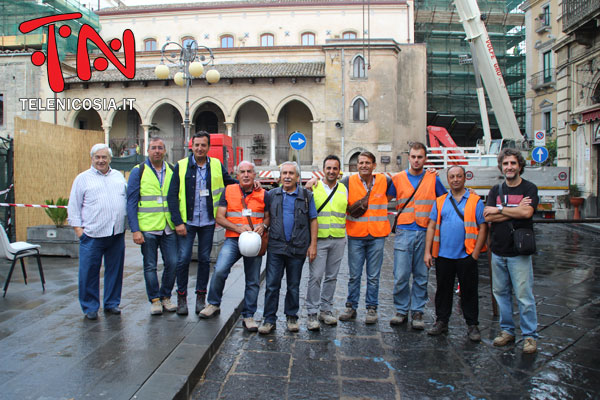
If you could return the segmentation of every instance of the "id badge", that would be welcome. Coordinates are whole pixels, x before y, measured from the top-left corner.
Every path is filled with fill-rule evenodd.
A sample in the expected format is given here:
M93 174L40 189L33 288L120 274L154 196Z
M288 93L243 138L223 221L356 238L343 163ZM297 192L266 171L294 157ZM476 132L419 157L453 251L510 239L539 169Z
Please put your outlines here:
M163 203L163 199L162 196L157 196L157 202L158 204L162 204Z
M200 190L200 196L209 196L209 190L207 189L204 189Z
M251 217L252 215L252 210L250 209L243 209L242 212L242 216L245 217Z

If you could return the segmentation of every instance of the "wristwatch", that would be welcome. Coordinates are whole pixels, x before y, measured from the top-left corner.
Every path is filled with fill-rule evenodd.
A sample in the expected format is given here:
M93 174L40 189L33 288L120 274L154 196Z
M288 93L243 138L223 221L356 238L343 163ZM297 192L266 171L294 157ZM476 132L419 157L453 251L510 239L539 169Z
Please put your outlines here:
M263 226L264 230L268 230L269 228L269 226L263 223Z

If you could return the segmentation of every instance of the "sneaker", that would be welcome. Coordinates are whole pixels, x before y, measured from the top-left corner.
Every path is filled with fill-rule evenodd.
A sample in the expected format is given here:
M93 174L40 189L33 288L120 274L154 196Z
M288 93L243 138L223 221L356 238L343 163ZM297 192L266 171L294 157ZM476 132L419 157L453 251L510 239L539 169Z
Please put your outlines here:
M344 311L338 318L341 321L346 321L353 320L356 318L357 314L356 310L352 308L352 307L351 303L346 303L346 307Z
M425 324L423 320L423 313L421 312L413 312L412 315L411 328L417 330L424 330L425 326Z
M477 325L470 325L472 326L468 326L468 339L474 342L480 342L481 340L481 335Z
M276 324L275 323L271 323L265 322L258 328L258 333L261 334L268 334L272 332L276 328Z
M505 331L503 331L494 339L493 344L494 346L498 346L499 347L504 346L510 343L515 341L515 336Z
M198 314L199 317L203 319L208 319L214 317L220 313L220 307L212 304L208 304L206 307L201 310Z
M316 331L320 330L320 324L318 318L317 320L317 315L316 313L314 314L309 314L308 317L307 325L307 329L311 331Z
M436 321L432 327L427 331L428 335L435 336L448 332L448 324L444 322L440 321Z
M151 306L151 315L161 315L163 312L163 307L161 302L160 299L156 298L158 299L152 299Z
M523 346L523 353L529 354L534 353L537 351L537 346L536 341L535 339L531 337L526 337Z
M177 309L176 311L178 315L188 315L187 299L187 295L186 294L182 295L178 294L177 297Z
M408 319L406 314L398 313L396 313L394 317L390 320L390 324L391 326L395 326L403 324L408 321L406 320Z
M245 329L249 332L257 332L258 330L258 326L254 319L251 317L246 317L248 318L243 318L242 324Z
M293 316L287 316L287 330L290 332L298 332L299 330L298 318Z
M98 316L98 315L97 311L93 311L85 314L85 317L89 320L97 320Z
M333 314L331 311L326 311L324 312L320 312L318 318L319 320L327 325L337 325L337 319Z
M196 297L195 312L197 314L198 314L205 308L206 302L206 294L204 293L197 293Z
M377 309L374 307L367 307L367 314L365 320L365 324L373 324L377 323L378 319Z
M167 311L168 312L174 312L177 310L177 306L176 305L172 303L170 298L166 298L162 299L162 304L163 310Z

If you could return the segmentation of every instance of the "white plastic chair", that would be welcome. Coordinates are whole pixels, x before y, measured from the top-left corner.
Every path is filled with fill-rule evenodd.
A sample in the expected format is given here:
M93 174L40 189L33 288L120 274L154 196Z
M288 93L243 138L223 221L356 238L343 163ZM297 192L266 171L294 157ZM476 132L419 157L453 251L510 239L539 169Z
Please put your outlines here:
M5 297L7 289L9 285L14 268L17 260L20 260L22 270L24 278L25 284L27 284L27 275L23 258L30 256L35 256L37 259L38 268L43 289L45 292L45 280L39 251L40 245L31 244L26 242L18 242L10 243L4 227L0 226L0 256L7 259L12 262L4 288L4 292L3 297Z

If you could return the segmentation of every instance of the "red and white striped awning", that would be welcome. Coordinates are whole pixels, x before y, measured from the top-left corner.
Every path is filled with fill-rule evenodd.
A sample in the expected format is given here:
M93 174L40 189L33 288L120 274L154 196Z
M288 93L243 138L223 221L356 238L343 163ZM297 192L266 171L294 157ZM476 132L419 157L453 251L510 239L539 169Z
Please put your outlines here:
M583 123L587 123L594 120L599 119L600 119L600 107L593 110L587 111L582 113L582 119Z

